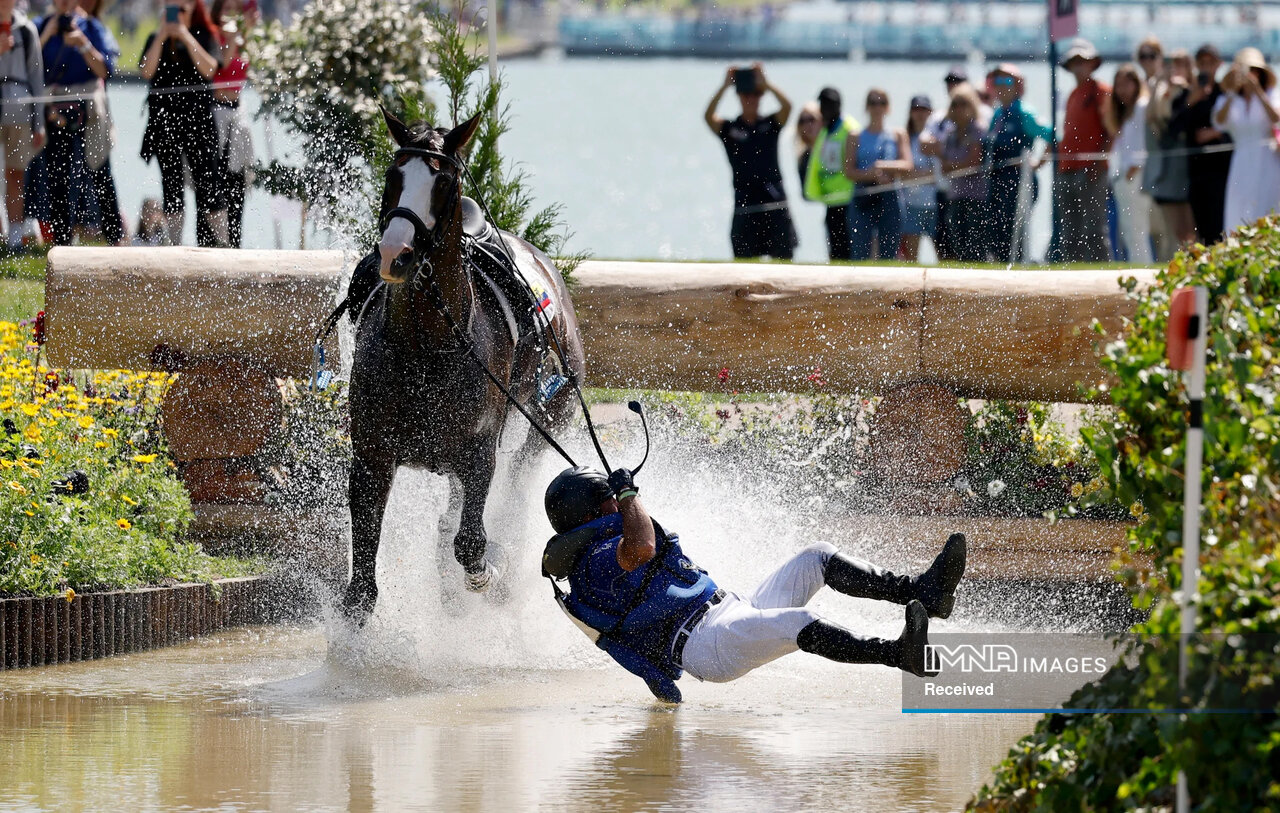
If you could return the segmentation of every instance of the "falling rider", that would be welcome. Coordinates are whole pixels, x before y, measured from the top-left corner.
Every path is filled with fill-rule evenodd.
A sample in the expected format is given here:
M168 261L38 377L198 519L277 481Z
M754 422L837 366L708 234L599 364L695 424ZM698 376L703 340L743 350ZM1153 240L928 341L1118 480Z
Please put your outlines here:
M898 575L842 553L824 541L810 545L791 558L750 593L741 595L723 589L683 553L678 537L652 520L640 501L631 470L617 469L610 476L579 466L562 471L547 488L544 507L556 533L544 549L543 573L551 578L559 604L596 644L621 665L644 680L655 696L669 702L681 702L676 682L684 671L703 681L728 682L797 649L843 663L882 664L924 677L928 617L949 617L966 562L966 539L954 533L927 571L918 578ZM860 636L819 616L805 606L824 584L843 594L906 605L906 627L894 640ZM569 580L566 594L556 580Z

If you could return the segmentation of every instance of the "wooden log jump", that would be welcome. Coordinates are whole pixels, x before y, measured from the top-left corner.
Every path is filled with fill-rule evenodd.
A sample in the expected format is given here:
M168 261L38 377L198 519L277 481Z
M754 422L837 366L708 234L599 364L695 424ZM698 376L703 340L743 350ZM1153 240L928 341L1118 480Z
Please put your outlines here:
M812 391L808 375L819 367L828 390L884 392L919 379L932 379L964 397L1070 402L1082 399L1081 386L1099 380L1091 323L1096 317L1110 334L1135 310L1116 280L1132 275L1144 286L1154 279L1151 271L1013 271L730 263L667 263L587 261L577 269L573 293L588 357L588 383L594 386L706 391L724 389L717 375L727 367L731 386L742 391ZM46 291L48 350L52 363L67 367L149 369L159 346L191 359L233 356L253 361L278 374L304 376L310 372L312 335L334 302L342 278L358 258L337 251L245 251L178 247L170 248L56 248L50 252Z
M573 293L587 356L587 383L594 386L672 390L813 391L815 374L827 391L886 393L876 455L877 467L905 482L934 483L949 479L963 463L963 414L956 409L955 396L1073 402L1102 379L1093 348L1100 338L1090 327L1094 318L1112 335L1135 307L1117 281L1127 275L1148 286L1155 276L1149 271L1017 271L729 263L585 262L576 271ZM213 501L253 501L259 489L231 464L252 454L280 418L272 399L272 376L309 376L313 338L356 256L334 251L248 251L178 248L56 248L49 253L46 300L49 359L62 367L151 369L161 365L186 373L187 384L175 387L165 405L166 430L193 497Z
M343 252L238 250L168 247L161 248L57 247L49 252L45 295L47 352L54 365L76 368L145 370L164 367L165 360L196 360L232 357L251 362L277 374L305 378L311 369L313 335L333 305L344 270L349 269L356 258L346 263Z
M1135 308L1116 281L1122 276L1134 276L1144 285L1154 280L1150 271L1020 271L757 264L587 262L576 272L574 297L587 353L589 381L596 386L711 391L725 388L717 376L727 368L730 387L743 391L813 391L809 376L818 368L828 390L883 392L922 379L935 381L963 397L1072 402L1083 400L1082 386L1100 381L1090 324L1096 317L1111 335Z

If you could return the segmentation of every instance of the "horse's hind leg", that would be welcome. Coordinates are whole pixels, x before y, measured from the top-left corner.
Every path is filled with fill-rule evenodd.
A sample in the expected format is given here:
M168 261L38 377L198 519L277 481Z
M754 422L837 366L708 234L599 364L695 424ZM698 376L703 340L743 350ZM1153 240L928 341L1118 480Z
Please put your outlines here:
M352 521L352 576L342 602L344 614L362 621L372 613L377 599L376 564L383 518L396 467L394 460L388 456L357 456L353 458L349 476L349 499Z

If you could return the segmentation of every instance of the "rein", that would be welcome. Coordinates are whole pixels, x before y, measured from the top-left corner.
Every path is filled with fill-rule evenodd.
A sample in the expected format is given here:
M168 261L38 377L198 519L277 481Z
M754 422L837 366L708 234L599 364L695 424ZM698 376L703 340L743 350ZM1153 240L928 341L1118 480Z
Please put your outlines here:
M489 380L504 396L510 405L516 408L555 451L574 467L578 465L534 415L524 406L498 378L479 355L471 338L469 329L465 331L454 318L445 300L430 259L440 245L447 222L444 218L438 217L434 228L429 228L414 211L397 205L384 214L380 227L384 230L391 219L398 216L406 218L413 226L415 235L413 256L417 259L412 270L412 283L416 291L421 292L424 278L432 303L458 341L457 350L463 350ZM461 175L466 169L465 164L457 158L433 150L411 147L402 147L394 153L396 158L405 155L437 160L451 166L455 171L455 183L451 185L445 208L451 218L461 191ZM548 319L544 325L555 340L558 350L560 344ZM416 246L421 238L426 244L425 250L420 252ZM508 250L507 254L514 270L516 265ZM569 369L561 351L562 365ZM591 419L587 413L586 422L591 428ZM485 215L493 223L486 207ZM594 441L595 435L593 426L591 432Z
M410 273L415 291L421 292L424 279L432 303L458 341L458 346L446 352L465 351L489 380L558 454L575 468L578 464L539 421L494 374L476 350L468 329L464 330L454 318L446 303L430 259L442 242L445 228L452 219L461 190L461 178L464 173L474 186L479 187L466 164L458 158L430 149L415 147L400 147L394 154L394 158L405 156L419 157L449 165L454 170L456 182L451 186L445 206L450 221L437 217L434 227L429 227L411 208L396 206L383 213L379 226L383 232L392 218L401 217L408 221L414 229L413 247L409 259L413 263ZM591 440L606 470L611 470L599 441L577 377L568 361L562 344L550 319L536 307L536 299L525 283L525 289L536 319L540 318L545 331L551 338L563 369L580 402ZM324 366L323 341L350 304L344 300L322 326L315 342L318 364ZM501 240L502 249L514 272L518 274L516 261L505 241ZM497 230L497 225L484 202L478 201L489 223ZM318 373L313 373L313 387L318 378ZM426 244L424 249L419 248L420 243Z

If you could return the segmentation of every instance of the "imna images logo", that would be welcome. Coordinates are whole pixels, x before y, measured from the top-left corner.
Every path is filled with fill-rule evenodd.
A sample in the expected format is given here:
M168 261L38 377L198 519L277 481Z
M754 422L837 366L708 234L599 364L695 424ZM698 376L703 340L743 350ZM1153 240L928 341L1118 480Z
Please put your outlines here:
M1031 674L1101 674L1107 671L1108 665L1106 657L1074 656L1021 656L1012 644L958 644L954 645L938 644L925 644L925 668L927 672L946 673L997 673L1001 672Z

